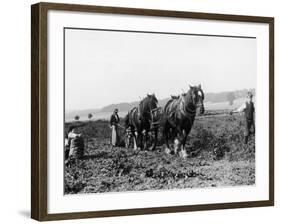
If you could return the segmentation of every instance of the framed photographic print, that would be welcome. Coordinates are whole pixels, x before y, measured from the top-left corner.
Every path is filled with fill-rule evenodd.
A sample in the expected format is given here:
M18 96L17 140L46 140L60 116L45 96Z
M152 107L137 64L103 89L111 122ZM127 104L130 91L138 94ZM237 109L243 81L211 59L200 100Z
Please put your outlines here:
M266 17L231 15L159 10L48 3L32 4L32 47L31 51L32 89L32 200L31 217L39 221L52 220L162 213L248 207L269 206L274 205L274 18Z

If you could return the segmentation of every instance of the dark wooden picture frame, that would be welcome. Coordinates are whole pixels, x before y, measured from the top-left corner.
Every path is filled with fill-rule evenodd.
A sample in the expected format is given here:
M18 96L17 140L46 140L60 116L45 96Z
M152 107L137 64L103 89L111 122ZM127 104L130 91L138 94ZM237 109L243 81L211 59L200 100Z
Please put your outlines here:
M95 6L48 3L39 3L31 6L31 12L31 57L32 61L31 66L31 114L32 118L31 129L32 138L31 157L32 162L31 165L31 217L39 221L99 217L119 216L164 213L220 209L249 207L274 206L274 18L270 17L262 17L200 13L177 11L168 11L144 9ZM93 211L83 212L52 214L48 214L47 190L47 156L48 152L47 147L47 126L48 122L47 115L47 78L47 14L49 10L56 10L105 13L116 14L123 14L149 16L154 16L176 18L190 18L210 20L217 20L243 22L263 23L269 25L269 122L269 200L227 203L222 203L198 205L174 206L168 207L134 208L123 210Z

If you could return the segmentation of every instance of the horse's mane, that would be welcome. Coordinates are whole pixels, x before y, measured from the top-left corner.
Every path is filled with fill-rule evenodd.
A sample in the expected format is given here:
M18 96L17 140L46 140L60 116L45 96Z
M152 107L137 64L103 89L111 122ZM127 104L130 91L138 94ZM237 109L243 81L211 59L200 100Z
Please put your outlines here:
M138 109L139 108L136 107L132 108L132 109L128 111L127 115L124 117L124 121L125 127L127 127L131 125L132 125L133 116L137 113L138 113Z
M186 93L179 94L181 95L175 96L171 95L171 97L166 104L164 108L164 110L170 115L168 116L173 116L178 110L181 114L185 114L187 116L189 116L195 114L195 112L196 106L192 96L195 91L200 91L200 89L196 87L192 87L194 88L190 88Z
M150 112L151 109L155 109L157 107L158 101L154 94L150 95L151 94L147 94L147 96L143 99L140 101L139 106L139 111L141 116L144 116L145 113Z
M189 89L188 92L182 94L181 96L184 100L186 102L187 101L189 103L193 101L192 98L192 93L194 90L193 89Z

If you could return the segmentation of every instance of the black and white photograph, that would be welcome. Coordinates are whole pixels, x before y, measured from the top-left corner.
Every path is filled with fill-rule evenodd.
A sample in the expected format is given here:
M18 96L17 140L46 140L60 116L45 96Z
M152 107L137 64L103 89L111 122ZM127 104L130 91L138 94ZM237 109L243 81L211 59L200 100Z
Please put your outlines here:
M65 27L64 32L64 134L65 138L64 155L64 194L74 194L163 190L172 190L198 188L213 188L255 185L255 100L257 69L257 43L255 37L239 36L203 35L191 33L169 33L138 31L71 28Z

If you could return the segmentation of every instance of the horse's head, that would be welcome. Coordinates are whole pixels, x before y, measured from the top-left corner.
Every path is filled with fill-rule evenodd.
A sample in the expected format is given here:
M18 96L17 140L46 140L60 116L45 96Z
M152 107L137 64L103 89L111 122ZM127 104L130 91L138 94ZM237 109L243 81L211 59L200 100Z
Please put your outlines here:
M193 102L196 108L196 110L199 110L199 114L203 114L205 112L204 105L204 93L201 87L201 84L197 85L199 86L190 86L189 85L190 89L189 91Z
M147 94L147 97L144 99L147 99L147 105L151 108L149 109L153 109L157 108L158 102L158 101L154 93L152 94Z
M142 117L146 119L150 119L151 113L153 109L157 108L158 102L157 98L156 98L155 94L147 94L147 96L141 101L139 105L140 111L141 118Z

